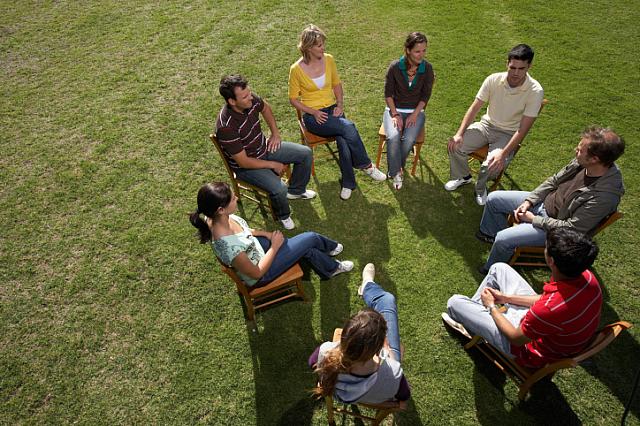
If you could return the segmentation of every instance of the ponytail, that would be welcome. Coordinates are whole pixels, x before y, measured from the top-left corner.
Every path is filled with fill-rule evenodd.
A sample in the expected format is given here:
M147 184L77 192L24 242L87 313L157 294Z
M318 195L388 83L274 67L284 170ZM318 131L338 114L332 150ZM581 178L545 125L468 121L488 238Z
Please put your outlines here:
M200 215L200 212L197 210L190 214L190 221L193 226L198 229L199 236L200 240L200 243L206 243L212 241L212 235L208 225L207 224Z
M319 362L314 372L318 375L318 385L312 390L313 394L319 398L333 394L339 373L347 372L351 366L352 362L344 357L344 355L339 346L328 351L324 356L321 362Z
M198 229L200 242L205 243L212 241L212 234L206 222L201 216L201 214L214 220L218 214L217 211L220 207L226 207L230 203L233 194L228 184L221 182L214 182L203 185L200 189L197 196L197 209L189 215L190 222L194 227Z

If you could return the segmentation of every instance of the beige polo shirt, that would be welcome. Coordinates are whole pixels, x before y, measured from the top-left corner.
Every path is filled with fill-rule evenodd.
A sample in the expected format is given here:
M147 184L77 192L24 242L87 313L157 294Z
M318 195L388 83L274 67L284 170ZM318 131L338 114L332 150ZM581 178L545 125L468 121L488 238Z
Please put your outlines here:
M516 131L519 127L522 116L537 117L544 97L543 89L541 85L527 73L526 79L520 87L512 88L507 84L507 72L502 72L489 75L484 81L476 96L475 97L488 104L487 111L482 119L499 128L511 131Z

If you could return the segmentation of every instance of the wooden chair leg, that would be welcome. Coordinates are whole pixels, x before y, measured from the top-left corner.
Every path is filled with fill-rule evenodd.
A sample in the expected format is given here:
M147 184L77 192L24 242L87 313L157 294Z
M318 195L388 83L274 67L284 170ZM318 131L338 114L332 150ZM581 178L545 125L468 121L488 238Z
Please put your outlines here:
M297 292L301 295L304 302L307 302L308 300L303 288L302 281L303 280L299 279L297 281L296 279L296 284Z
M386 138L383 136L379 135L379 144L377 154L376 164L376 168L379 168L384 147L384 146L386 142Z
M381 424L381 422L393 411L386 409L381 409L377 411L375 418L372 422L372 426L377 426Z
M332 397L328 396L326 397L325 398L325 404L327 411L327 415L328 423L331 425L335 425L334 414L333 405L333 401Z
M420 152L422 147L422 143L416 143L414 146L414 156L411 174L411 176L415 177L416 168L419 163L420 159Z
M253 322L255 321L255 309L251 299L244 298L246 308L247 312L247 320Z
M464 345L464 349L467 350L471 349L472 348L478 344L482 338L481 336L477 335L475 335L469 342Z
M504 173L504 170L498 174L495 178L492 185L489 189L490 192L496 190L500 184L502 178Z

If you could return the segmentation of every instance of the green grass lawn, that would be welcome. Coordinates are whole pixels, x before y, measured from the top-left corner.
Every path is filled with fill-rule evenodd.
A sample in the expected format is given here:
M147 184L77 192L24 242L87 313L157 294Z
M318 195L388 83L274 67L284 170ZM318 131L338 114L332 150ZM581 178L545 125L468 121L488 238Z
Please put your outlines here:
M326 423L324 406L308 397L315 379L306 366L306 356L363 304L356 294L361 269L368 261L377 264L379 282L398 297L401 333L406 352L404 368L414 392L409 411L397 416L398 424L619 424L639 363L638 327L633 329L583 367L560 372L553 381L541 384L526 403L518 403L515 386L484 360L462 349L460 341L445 329L439 317L452 293L472 294L481 278L474 269L486 259L488 248L473 237L482 211L474 202L470 185L450 194L441 187L448 178L446 139L452 135L486 75L505 69L507 50L522 41L537 50L531 73L543 86L548 103L504 180L506 188L531 189L572 159L582 129L589 124L610 125L627 139L627 151L619 161L628 191L620 206L626 217L597 237L602 252L594 267L606 292L602 323L620 318L640 324L638 192L640 65L638 54L640 3L625 0L534 2L494 1L304 1L282 0L191 2L40 1L2 2L0 8L0 424L115 423L282 425ZM256 334L247 329L236 290L219 269L209 247L198 244L186 214L194 209L196 192L203 183L227 178L208 137L222 102L216 84L226 73L239 72L248 77L253 89L272 104L284 140L299 141L294 112L287 100L288 66L299 57L295 44L301 28L311 21L328 33L327 51L335 56L344 86L346 113L357 125L373 158L382 113L384 73L390 61L400 56L405 34L418 29L429 36L428 58L436 69L437 81L429 107L424 160L416 179L408 179L399 193L359 175L360 188L347 203L339 200L338 167L330 161L317 161L316 200L291 202L298 233L309 228L340 240L357 270L326 282L311 273L304 284L311 303L291 302L258 315ZM245 216L255 228L273 229L275 224L246 202ZM539 290L548 273L543 269L521 271ZM640 398L636 398L627 423L640 424Z

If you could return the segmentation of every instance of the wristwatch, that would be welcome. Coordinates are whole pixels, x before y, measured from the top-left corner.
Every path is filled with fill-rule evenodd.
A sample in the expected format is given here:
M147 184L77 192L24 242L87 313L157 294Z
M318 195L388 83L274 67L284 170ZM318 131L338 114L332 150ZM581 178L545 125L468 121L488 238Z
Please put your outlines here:
M494 304L491 305L487 307L487 308L490 313L493 309L497 308L498 307Z

